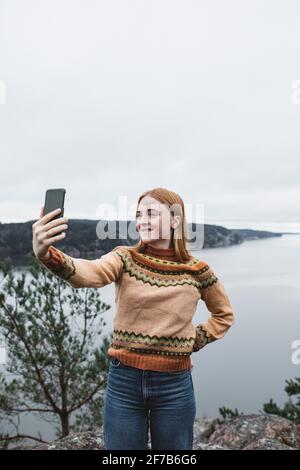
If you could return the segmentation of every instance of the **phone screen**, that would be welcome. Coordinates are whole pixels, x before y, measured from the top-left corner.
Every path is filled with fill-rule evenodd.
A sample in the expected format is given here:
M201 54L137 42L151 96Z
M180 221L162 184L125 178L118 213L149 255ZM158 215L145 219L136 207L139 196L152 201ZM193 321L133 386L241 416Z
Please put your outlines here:
M64 216L64 206L65 196L66 190L63 188L56 188L54 189L49 189L46 191L44 209L44 215L60 207L62 211L51 220L53 220Z

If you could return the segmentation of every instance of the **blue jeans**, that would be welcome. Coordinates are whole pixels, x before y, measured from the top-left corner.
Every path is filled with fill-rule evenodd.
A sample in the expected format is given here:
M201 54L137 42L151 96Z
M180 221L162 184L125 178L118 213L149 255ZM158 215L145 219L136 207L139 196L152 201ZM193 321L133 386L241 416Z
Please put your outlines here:
M104 414L103 418L104 438L104 446L106 450L133 450L148 449L148 434L150 426L151 449L159 450L193 450L193 429L196 412L196 405L191 371L187 369L174 372L163 372L140 369L126 365L116 358L109 358L109 366L106 393L104 399Z

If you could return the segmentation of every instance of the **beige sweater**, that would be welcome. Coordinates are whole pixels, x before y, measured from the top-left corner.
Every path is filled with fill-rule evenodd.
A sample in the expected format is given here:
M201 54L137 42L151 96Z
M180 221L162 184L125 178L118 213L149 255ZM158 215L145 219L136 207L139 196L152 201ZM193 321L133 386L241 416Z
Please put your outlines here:
M119 358L124 364L143 369L162 371L174 371L192 368L191 354L199 350L209 343L222 338L234 322L233 310L223 285L207 263L191 256L190 260L183 263L176 260L174 249L158 249L148 245L145 252L141 253L124 246L119 246L98 259L92 260L71 257L51 245L50 249L51 259L41 262L45 267L63 279L74 288L100 288L113 282L115 283L115 300L117 308L113 324L113 337L108 352L109 356ZM206 321L194 326L192 320L200 299L204 302L211 315Z

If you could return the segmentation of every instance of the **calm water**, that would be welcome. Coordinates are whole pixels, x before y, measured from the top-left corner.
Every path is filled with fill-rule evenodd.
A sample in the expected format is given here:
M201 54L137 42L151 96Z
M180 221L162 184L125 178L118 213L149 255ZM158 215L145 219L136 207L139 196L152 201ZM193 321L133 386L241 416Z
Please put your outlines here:
M208 262L223 283L231 301L235 313L236 323L222 339L206 346L204 349L192 354L193 368L192 372L197 405L197 417L215 417L219 415L219 407L224 406L246 413L255 413L260 411L264 402L272 398L281 406L287 399L284 389L286 379L291 379L300 376L300 366L292 363L292 342L300 338L300 235L285 235L281 237L263 240L246 242L241 245L226 248L206 249L193 255ZM54 434L50 425L29 416L23 417L20 431L36 434L39 429L44 439L52 439ZM102 288L101 292L103 301L113 306L104 314L107 325L104 332L112 330L115 310L114 299L114 284ZM194 326L210 317L205 305L201 300L193 320Z

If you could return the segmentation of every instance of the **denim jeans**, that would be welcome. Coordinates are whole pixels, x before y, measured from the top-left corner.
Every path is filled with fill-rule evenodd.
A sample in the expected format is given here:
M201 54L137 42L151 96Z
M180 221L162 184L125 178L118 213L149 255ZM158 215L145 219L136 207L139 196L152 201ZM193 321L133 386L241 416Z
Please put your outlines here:
M140 369L126 365L116 358L109 358L109 366L106 393L104 399L103 427L104 431L104 446L106 450L131 450L148 449L148 434L150 428L151 444L151 449L159 450L193 450L193 429L196 412L196 405L191 371L187 369L174 372L164 372Z

